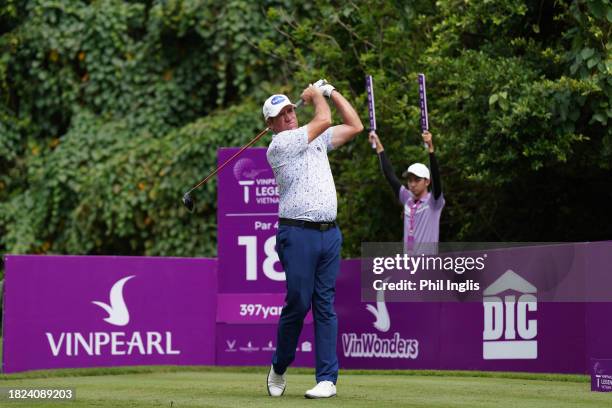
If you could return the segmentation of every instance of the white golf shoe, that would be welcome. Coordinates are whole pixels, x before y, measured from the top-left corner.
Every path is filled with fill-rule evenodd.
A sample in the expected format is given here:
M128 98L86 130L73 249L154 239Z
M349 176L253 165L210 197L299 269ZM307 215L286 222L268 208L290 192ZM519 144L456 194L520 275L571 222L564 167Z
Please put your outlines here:
M331 397L336 396L336 386L330 381L321 381L313 388L305 392L305 397L312 399L321 398L327 398Z
M276 374L272 365L271 364L270 370L267 377L267 384L268 394L273 397L278 397L282 396L285 390L286 384L286 378L285 374L282 375Z

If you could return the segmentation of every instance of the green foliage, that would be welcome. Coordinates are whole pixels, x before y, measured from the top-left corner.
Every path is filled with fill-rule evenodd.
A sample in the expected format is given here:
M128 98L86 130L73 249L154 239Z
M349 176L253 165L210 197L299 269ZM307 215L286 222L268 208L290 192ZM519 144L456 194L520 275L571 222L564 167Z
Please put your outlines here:
M239 108L233 108L213 114L170 132L161 138L153 138L148 131L131 132L126 122L104 122L90 112L83 111L76 114L69 132L63 136L54 150L46 155L31 158L27 180L31 188L2 204L5 223L16 226L4 236L4 242L13 251L22 253L131 254L190 256L198 254L214 255L216 251L216 183L212 182L194 194L198 200L197 211L193 216L187 213L180 201L184 189L216 164L216 147L244 144L261 124L256 105L247 102Z
M7 30L0 37L0 252L21 253L138 254L190 256L215 256L216 240L214 182L199 197L200 212L189 218L179 204L183 191L216 165L216 146L232 146L247 141L262 125L259 105L245 99L252 94L259 100L272 86L265 82L276 69L252 42L259 35L276 38L261 9L277 2L258 4L241 1L138 1L102 0L97 2L44 0L9 2L0 6L0 19Z
M447 203L440 232L444 240L578 240L609 239L612 232L608 208L612 150L612 116L611 1L593 0L547 2L510 0L471 2L456 0L397 2L385 0L345 2L333 5L327 2L217 0L81 1L37 0L22 2L8 0L0 6L0 142L0 252L214 256L216 252L216 185L213 181L197 194L198 214L188 217L179 203L182 192L214 167L217 146L236 146L250 139L261 127L260 102L271 92L299 93L299 87L324 76L352 102L367 124L364 74L374 75L379 134L398 172L414 161L428 161L420 141L416 73L427 74L430 117ZM345 235L345 256L360 256L360 242L398 240L401 236L400 209L381 174L374 153L363 136L331 155L339 198L339 219ZM308 113L302 112L299 120L308 121Z
M495 240L522 241L608 239L612 229L594 229L592 225L610 217L599 200L612 198L602 186L610 180L610 131L606 124L610 111L610 44L609 1L545 2L507 0L499 2L471 2L450 0L434 2L422 1L399 5L391 1L354 2L334 10L321 0L315 4L319 14L310 18L298 17L278 19L279 30L287 30L292 48L278 57L303 62L294 76L305 79L313 74L327 77L356 103L367 123L363 79L366 73L374 75L379 134L398 172L411 162L428 160L419 145L419 124L417 72L427 73L430 121L442 169L442 180L448 204L440 231L444 240ZM349 231L345 236L347 255L357 256L361 241L399 239L401 235L399 209L385 185L364 137L333 157L341 199L339 220ZM598 197L585 207L576 197ZM304 32L311 32L304 41Z

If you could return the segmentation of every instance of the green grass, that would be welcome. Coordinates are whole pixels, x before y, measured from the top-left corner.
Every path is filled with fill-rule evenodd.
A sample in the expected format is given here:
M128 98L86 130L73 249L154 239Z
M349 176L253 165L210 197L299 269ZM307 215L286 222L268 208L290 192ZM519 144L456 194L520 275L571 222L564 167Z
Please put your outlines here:
M76 389L76 400L69 402L0 402L0 406L69 407L231 407L296 407L319 405L330 407L496 407L612 407L612 394L591 393L587 376L575 375L449 371L373 371L341 370L338 386L338 397L329 400L315 401L303 399L304 391L314 385L313 369L290 369L288 373L288 386L284 397L275 400L267 396L265 386L266 368L256 367L125 367L67 370L40 371L0 376L0 387L68 387Z

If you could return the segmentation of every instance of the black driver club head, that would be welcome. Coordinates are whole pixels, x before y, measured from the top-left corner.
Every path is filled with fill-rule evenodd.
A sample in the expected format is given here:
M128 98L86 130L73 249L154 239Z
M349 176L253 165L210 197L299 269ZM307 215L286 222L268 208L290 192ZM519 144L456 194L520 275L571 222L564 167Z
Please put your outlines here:
M185 206L188 210L189 212L193 212L194 208L194 202L189 192L183 196L182 201Z

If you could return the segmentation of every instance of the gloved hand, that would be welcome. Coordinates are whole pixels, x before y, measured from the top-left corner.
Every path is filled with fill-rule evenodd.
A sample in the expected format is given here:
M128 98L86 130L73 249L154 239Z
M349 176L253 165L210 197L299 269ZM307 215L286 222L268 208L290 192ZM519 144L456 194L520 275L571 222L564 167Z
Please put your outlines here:
M335 91L335 87L327 82L325 79L321 79L315 83L315 87L316 86L322 91L323 95L329 98L331 97L331 94L334 89Z

